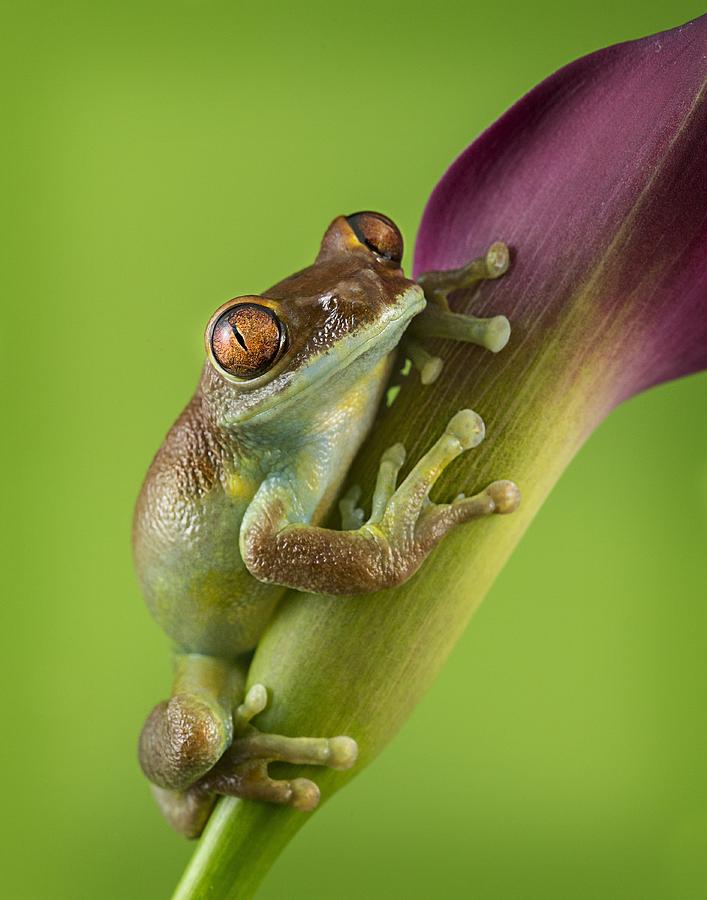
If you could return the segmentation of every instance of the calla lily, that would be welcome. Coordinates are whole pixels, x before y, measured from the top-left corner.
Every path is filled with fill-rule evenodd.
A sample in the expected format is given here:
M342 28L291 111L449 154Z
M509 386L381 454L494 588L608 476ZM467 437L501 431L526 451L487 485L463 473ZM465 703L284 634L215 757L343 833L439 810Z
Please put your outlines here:
M354 771L316 774L325 798L378 754L430 684L476 607L556 480L589 433L616 404L648 386L707 367L707 172L704 148L707 112L704 100L707 17L666 33L602 50L573 63L546 80L515 105L460 156L435 188L424 214L416 247L415 272L458 267L499 239L511 246L512 266L504 277L484 284L473 297L462 292L451 298L454 311L508 316L513 328L509 345L498 356L476 347L435 340L427 348L444 360L444 372L433 386L422 388L413 372L405 381L395 403L382 414L350 477L370 492L380 451L401 439L415 461L458 409L473 406L485 419L488 438L478 449L459 457L434 492L445 499L461 484L468 493L498 478L514 478L521 488L524 503L513 516L470 524L450 533L414 578L397 589L350 599L290 593L253 658L249 681L267 684L274 699L258 722L265 730L293 734L352 734L358 739L362 755ZM177 897L250 897L276 855L307 818L290 809L223 798L216 809L177 892Z

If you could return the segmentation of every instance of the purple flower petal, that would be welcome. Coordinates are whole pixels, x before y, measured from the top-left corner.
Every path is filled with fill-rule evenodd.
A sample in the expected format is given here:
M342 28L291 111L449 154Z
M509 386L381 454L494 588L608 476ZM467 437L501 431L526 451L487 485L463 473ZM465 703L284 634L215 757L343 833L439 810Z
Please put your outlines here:
M599 416L623 399L651 385L707 367L707 111L704 88L707 69L707 15L672 31L598 51L563 68L526 95L460 155L435 188L424 213L416 247L415 272L458 267L498 238L507 241L514 254L511 272L483 293L473 310L507 314L514 328L512 343L524 342L527 354L540 352L547 335L562 335L577 368L598 364L605 370Z

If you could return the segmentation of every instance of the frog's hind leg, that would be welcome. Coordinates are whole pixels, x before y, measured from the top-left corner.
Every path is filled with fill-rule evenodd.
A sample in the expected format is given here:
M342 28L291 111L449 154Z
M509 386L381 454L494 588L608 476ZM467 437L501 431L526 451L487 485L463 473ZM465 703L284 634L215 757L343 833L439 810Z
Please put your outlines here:
M170 700L159 703L152 711L143 727L139 744L139 759L144 772L151 781L160 787L175 790L185 788L211 769L233 740L233 704L242 693L244 681L243 671L228 660L197 654L181 654L176 656L174 680Z
M476 344L494 352L500 351L508 342L510 335L510 326L507 318L501 314L487 319L454 313L449 309L448 296L455 291L472 287L484 280L496 279L507 271L510 261L508 247L502 242L496 242L490 246L485 256L473 260L463 267L454 270L425 272L419 276L418 282L424 291L428 304L424 311L413 320L406 334L406 350L414 365L420 371L424 385L431 383L438 377L442 367L441 360L429 354L417 341L422 338L439 337Z
M195 839L200 836L207 822L215 804L217 797L205 791L192 788L181 791L166 789L152 784L151 789L155 800L160 810L173 829L186 838Z
M178 654L175 659L175 672L171 697L154 708L143 727L139 743L139 757L142 769L153 785L153 792L161 810L175 829L189 837L198 836L213 806L213 799L206 792L190 790L190 786L213 767L231 743L234 732L233 709L243 691L245 679L244 668L229 660L197 654Z
M289 805L302 810L312 810L319 801L319 789L309 779L275 780L269 777L269 762L282 761L297 764L324 765L338 770L353 766L357 755L357 743L348 737L321 738L289 737L259 732L250 722L267 705L267 691L261 684L252 685L242 702L247 666L245 661L231 661L193 654L178 656L172 698L159 704L149 716L141 734L139 753L142 768L153 784L153 793L162 812L176 830L188 837L198 837L206 824L218 794Z

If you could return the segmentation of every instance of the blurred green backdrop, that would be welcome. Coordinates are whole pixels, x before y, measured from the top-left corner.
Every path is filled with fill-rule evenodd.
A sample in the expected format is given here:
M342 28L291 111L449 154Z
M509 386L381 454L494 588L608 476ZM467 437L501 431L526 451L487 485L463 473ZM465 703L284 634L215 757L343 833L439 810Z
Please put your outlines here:
M135 743L144 715L169 690L169 646L144 609L132 574L129 541L131 508L148 461L197 382L203 324L223 299L257 290L307 263L331 217L358 208L380 208L400 221L411 247L425 198L452 158L515 99L563 63L599 47L676 25L703 11L693 0L485 5L481 3L251 4L173 0L169 3L29 3L6 5L2 17L4 291L2 301L4 512L2 875L0 893L11 898L166 898L192 850L159 819L135 760ZM585 898L698 898L707 885L707 771L705 556L707 545L707 376L697 376L642 395L621 408L596 432L556 489L425 701L386 754L319 813L289 847L261 890L262 898ZM437 735L453 728L457 737L441 764L443 790L435 786Z

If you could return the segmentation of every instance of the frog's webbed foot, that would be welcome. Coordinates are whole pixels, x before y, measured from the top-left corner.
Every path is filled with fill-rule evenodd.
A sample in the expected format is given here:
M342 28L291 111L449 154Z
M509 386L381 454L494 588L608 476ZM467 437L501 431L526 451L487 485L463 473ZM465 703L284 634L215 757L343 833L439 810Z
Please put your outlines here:
M447 271L430 271L419 276L418 282L424 291L428 304L424 311L413 320L405 336L405 351L420 373L423 384L430 384L438 377L442 368L441 360L427 352L419 342L419 338L438 337L475 344L498 353L508 342L510 335L510 324L504 315L482 318L454 313L449 309L448 298L453 291L472 287L484 280L496 279L507 271L510 260L508 248L503 242L495 242L484 256L473 260L461 268Z
M468 498L461 494L450 504L436 504L429 499L429 492L448 464L465 450L475 447L483 440L485 428L482 419L471 410L462 410L451 419L443 434L413 468L400 486L396 487L397 477L406 457L403 444L396 444L383 454L372 501L372 514L362 529L384 538L391 550L403 580L416 569L420 562L448 531L456 525L493 514L508 514L516 509L520 501L520 493L514 482L505 480L493 482L481 492Z
M319 802L319 789L314 782L306 778L297 778L290 780L277 780L270 777L268 767L271 762L284 762L301 765L318 765L340 770L348 769L355 763L358 751L356 741L346 736L328 738L290 737L260 732L249 721L266 707L267 695L265 687L257 684L250 688L244 702L237 710L235 716L236 737L217 764L193 786L194 790L210 794L220 794L286 805L305 811L313 810Z
M243 558L250 572L261 581L278 583L298 590L335 595L373 592L398 585L414 574L430 551L454 525L496 513L511 513L519 504L519 491L512 481L496 481L474 497L460 497L448 504L431 503L429 492L446 466L462 452L476 446L484 437L482 418L470 410L463 410L452 417L443 434L411 470L400 486L396 486L398 474L404 462L405 452L402 444L396 444L383 454L373 495L371 516L358 529L339 531L302 523L282 524L273 515L260 517L266 526L245 530L242 539ZM349 496L346 502L354 509L356 501Z
M357 743L349 737L319 738L288 737L259 732L250 721L267 706L267 690L258 683L248 690L242 703L234 709L236 698L243 696L244 666L197 653L177 656L176 673L171 700L158 704L148 718L141 735L139 751L141 766L152 783L153 794L164 815L176 830L188 837L198 837L205 826L218 794L222 794L289 805L301 810L312 810L319 801L319 789L310 779L274 780L268 774L268 763L276 761L348 769L357 758Z

